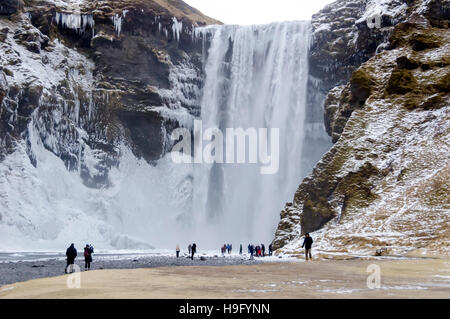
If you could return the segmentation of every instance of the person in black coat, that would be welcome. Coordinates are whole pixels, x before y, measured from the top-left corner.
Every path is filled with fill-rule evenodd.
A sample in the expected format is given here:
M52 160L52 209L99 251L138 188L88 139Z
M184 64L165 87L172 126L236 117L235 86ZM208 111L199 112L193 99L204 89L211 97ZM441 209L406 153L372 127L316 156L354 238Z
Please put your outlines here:
M269 256L272 256L272 250L273 252L272 244L269 244Z
M77 256L77 251L73 243L72 243L68 249L66 250L67 264L65 270L65 272L66 274L69 266L74 264L75 259Z
M85 270L90 270L90 265L92 261L92 259L93 247L88 244L86 244L86 247L84 249L85 267Z
M306 260L308 260L308 256L309 254L309 259L312 259L311 248L313 243L313 239L310 237L309 233L306 233L305 236L304 241L302 247L302 248L304 247L305 248L305 252Z
M194 243L192 246L191 250L192 254L191 257L192 261L194 259L194 255L196 252L197 245Z

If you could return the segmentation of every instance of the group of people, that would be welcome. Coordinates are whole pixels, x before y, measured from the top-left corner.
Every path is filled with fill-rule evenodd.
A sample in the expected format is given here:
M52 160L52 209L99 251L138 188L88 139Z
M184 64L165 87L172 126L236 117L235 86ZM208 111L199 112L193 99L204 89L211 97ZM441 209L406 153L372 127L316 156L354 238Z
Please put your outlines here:
M226 253L231 254L232 250L232 244L224 244L221 248L221 252L223 256Z
M255 256L258 257L265 257L266 253L265 244L258 245L248 244L248 252L250 255L250 260L253 260ZM77 256L77 251L73 242L66 251L67 263L64 273L68 273L69 267L70 265L72 269L70 271L72 271L75 260ZM94 247L87 243L84 249L85 270L90 270L90 267L93 260L92 256L94 252ZM306 260L312 259L312 255L311 251L313 240L308 232L306 234L302 246L305 250L305 256ZM196 243L188 244L188 254L193 261L194 256L197 251L197 247ZM232 244L224 244L221 248L222 255L225 255L225 253L231 254L232 250ZM176 257L179 258L181 249L180 250L180 245L176 245ZM268 248L268 256L272 256L273 250L271 243ZM240 243L239 254L242 255L242 245Z
M192 260L194 259L194 256L197 251L197 247L196 243L191 244L193 245L189 244L188 247L188 253Z
M259 245L255 245L249 244L248 247L248 252L250 255L250 260L253 260L255 256L258 257L265 257L266 255L266 248L264 244ZM272 246L272 244L270 244L268 248L268 256L272 256L273 251Z
M77 251L73 242L66 251L67 263L65 269L65 273L72 272L74 263L77 256ZM93 260L92 256L94 252L94 247L87 243L84 249L85 270L90 270L91 263Z

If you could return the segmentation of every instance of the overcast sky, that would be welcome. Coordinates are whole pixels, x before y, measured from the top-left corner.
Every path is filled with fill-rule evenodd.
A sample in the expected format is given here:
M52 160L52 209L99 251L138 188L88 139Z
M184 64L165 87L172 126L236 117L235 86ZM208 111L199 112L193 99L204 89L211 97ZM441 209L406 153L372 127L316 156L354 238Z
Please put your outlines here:
M239 24L243 25L256 24L262 24L279 21L300 20L309 20L313 14L317 12L327 4L335 1L333 0L184 0L185 2L201 11L206 15L221 21L227 24Z

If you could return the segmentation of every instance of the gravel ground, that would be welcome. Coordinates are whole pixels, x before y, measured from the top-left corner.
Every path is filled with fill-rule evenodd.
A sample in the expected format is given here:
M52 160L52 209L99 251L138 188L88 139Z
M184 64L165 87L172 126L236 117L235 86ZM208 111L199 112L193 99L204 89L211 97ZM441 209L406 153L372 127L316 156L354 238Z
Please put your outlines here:
M109 255L105 256L97 255L91 265L91 270L100 269L126 269L149 268L172 266L212 266L243 265L257 264L265 262L260 259L250 261L246 255L242 256L234 255L224 257L214 256L198 255L192 260L184 254L177 259L173 256L125 255ZM39 278L59 276L64 274L66 263L64 257L59 257L32 261L22 260L6 261L0 262L0 286ZM84 257L76 259L75 264L79 265L84 272Z

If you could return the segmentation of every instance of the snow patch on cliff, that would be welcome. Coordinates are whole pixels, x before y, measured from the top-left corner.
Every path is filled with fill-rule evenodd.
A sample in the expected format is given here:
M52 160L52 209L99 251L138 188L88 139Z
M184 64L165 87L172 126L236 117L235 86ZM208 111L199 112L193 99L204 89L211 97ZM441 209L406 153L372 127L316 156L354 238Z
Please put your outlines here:
M384 15L390 16L394 24L400 15L405 14L408 5L401 0L369 0L367 4L364 12L360 19L357 20L356 23L367 21L375 18L376 17L380 17Z

